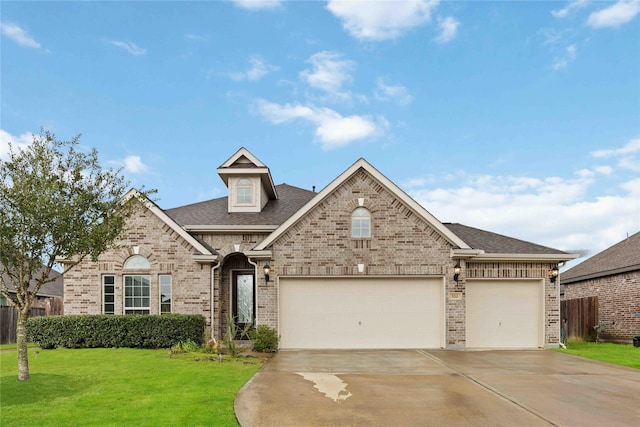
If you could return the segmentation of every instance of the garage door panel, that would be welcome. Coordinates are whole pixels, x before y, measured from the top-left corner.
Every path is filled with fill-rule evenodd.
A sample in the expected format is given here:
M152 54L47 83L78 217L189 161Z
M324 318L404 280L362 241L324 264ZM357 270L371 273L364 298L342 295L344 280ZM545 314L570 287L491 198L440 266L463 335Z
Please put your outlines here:
M438 348L442 346L444 317L443 312L442 279L402 279L398 278L354 279L333 278L327 279L279 278L279 330L282 348Z
M531 280L475 281L469 280L467 284L466 295L466 344L468 348L536 348L542 346L543 320L543 311L544 303L542 285L540 280Z

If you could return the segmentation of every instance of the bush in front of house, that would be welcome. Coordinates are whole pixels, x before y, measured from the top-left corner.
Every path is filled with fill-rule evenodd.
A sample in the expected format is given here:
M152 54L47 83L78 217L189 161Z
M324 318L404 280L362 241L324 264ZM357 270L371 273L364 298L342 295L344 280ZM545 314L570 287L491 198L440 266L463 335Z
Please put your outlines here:
M253 341L254 350L261 352L272 352L277 350L278 348L279 337L276 330L266 325L258 325L255 329L251 331L251 338Z
M44 349L51 349L59 347L74 348L120 347L137 348L169 348L182 341L191 340L199 345L203 345L206 322L204 316L196 315L168 314L164 315L91 315L45 316L28 319L27 326L28 339Z

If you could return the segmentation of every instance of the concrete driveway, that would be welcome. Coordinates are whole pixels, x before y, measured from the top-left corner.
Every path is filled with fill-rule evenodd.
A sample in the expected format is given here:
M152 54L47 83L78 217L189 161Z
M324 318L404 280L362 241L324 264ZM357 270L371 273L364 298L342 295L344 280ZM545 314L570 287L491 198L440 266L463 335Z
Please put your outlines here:
M548 426L640 426L640 370L626 368L549 351L507 351L385 350L363 351L345 350L341 351L283 351L274 356L238 393L235 403L236 416L243 427L278 426Z

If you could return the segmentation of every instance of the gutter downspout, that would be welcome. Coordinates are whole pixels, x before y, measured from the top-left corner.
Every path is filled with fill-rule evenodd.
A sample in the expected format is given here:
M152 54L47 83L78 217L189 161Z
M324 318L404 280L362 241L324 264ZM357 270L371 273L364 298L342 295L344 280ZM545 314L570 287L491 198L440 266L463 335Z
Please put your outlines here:
M212 339L215 339L215 331L214 327L215 315L215 304L214 306L215 300L214 294L215 282L215 270L221 266L221 262L217 260L217 264L211 266L211 332L210 334Z
M255 325L256 327L259 323L258 310L259 305L258 296L259 295L258 288L258 282L259 278L258 274L259 272L259 268L257 262L252 262L250 258L248 256L247 259L248 263L254 266L255 272L255 281L254 285L255 289L254 288L255 302L256 311L255 316Z

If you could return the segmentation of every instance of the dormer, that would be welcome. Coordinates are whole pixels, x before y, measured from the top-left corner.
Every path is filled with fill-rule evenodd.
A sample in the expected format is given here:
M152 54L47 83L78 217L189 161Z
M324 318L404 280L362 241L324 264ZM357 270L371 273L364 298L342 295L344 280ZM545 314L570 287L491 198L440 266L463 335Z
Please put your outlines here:
M269 200L274 200L278 198L275 187L269 169L258 159L245 148L241 148L217 169L219 175L224 182L228 189L228 212L261 212Z

